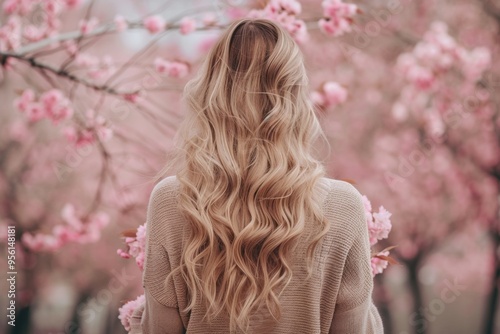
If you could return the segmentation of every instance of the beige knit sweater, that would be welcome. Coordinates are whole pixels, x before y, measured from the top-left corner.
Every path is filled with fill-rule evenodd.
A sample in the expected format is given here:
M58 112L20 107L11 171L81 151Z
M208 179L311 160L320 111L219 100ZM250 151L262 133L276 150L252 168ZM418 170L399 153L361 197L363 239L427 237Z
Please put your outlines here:
M282 317L278 323L274 322L271 317L262 312L251 318L251 333L311 334L336 333L348 334L383 333L383 326L378 312L372 301L373 279L371 275L370 256L370 248L363 204L360 193L348 183L327 178L322 178L318 185L322 189L324 213L331 224L330 230L318 248L316 254L317 268L310 280L306 280L305 250L307 245L299 242L298 251L294 254L292 267L293 273L292 281L280 297L282 308ZM179 184L175 176L170 176L161 181L153 190L149 203L147 219L147 237L143 281L147 301L134 312L131 321L131 334L160 334L171 333L214 334L229 333L227 320L221 317L210 323L202 321L205 309L194 309L188 314L181 311L187 304L187 289L180 276L174 277L174 282L165 286L164 281L171 269L179 265L185 230L188 226L176 206L176 202Z

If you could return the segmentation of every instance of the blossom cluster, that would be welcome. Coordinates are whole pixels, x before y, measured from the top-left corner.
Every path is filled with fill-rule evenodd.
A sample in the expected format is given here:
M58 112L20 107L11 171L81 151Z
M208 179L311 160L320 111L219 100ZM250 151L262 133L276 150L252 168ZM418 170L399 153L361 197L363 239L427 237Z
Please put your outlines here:
M102 229L109 224L109 216L102 212L84 216L79 215L74 205L67 203L62 210L61 215L64 224L59 224L53 227L51 234L38 233L34 234L27 232L23 233L21 239L23 244L28 248L34 251L54 251L59 249L68 243L73 242L84 244L95 242L100 239Z
M129 236L125 237L125 243L128 250L118 249L117 254L123 258L127 259L132 257L136 259L136 263L141 270L143 270L145 256L146 242L146 223L139 226L136 231L135 236L131 237ZM122 324L127 331L130 331L130 319L137 308L146 301L143 294L136 299L128 302L119 309L119 318Z
M292 37L298 42L305 42L308 36L306 26L304 21L297 18L297 15L301 14L302 9L301 4L295 0L271 0L262 10L252 10L248 13L248 17L253 18L266 18L274 21L278 23L289 32Z
M127 258L134 257L137 264L142 271L143 269L144 262L146 243L146 223L138 227L135 237L125 237L125 242L128 249L125 251L121 249L117 249L117 254L124 258L129 259Z
M182 78L186 76L189 72L189 65L183 62L169 61L164 59L158 56L154 61L154 66L157 72L161 74L164 74L170 77L177 78Z
M0 28L0 51L11 51L15 50L26 43L35 42L52 36L58 33L61 26L61 22L59 18L64 11L75 8L81 4L84 0L6 0L2 5L4 13L10 16L5 25ZM30 19L23 23L23 18L30 18L36 16L36 20Z
M386 210L383 206L380 206L378 212L373 212L371 203L367 197L363 195L363 200L367 225L369 233L370 246L375 245L378 241L387 238L392 228L392 224L390 219L392 214ZM390 255L388 249L375 254L371 259L372 273L374 276L379 273L382 273L386 267L387 269L388 261L384 259Z
M448 34L448 30L446 24L441 22L435 22L431 26L429 31L424 34L422 41L416 44L413 50L409 53L404 53L398 58L397 69L405 78L417 88L421 90L431 90L436 87L435 84L438 77L456 68L461 69L466 79L470 81L477 80L484 70L485 70L491 65L491 56L488 49L481 47L476 48L469 51L459 44Z
M121 307L119 309L119 314L118 318L119 318L126 331L130 331L131 330L130 321L131 318L136 309L145 303L145 298L144 294L138 297L134 300L132 300L126 303Z
M151 34L155 34L164 31L167 27L167 22L161 16L157 15L147 16L143 21L143 25ZM186 35L196 30L197 26L197 21L188 16L182 18L179 22L178 26L180 34ZM115 18L115 24L122 26L123 24L123 20L117 22ZM212 22L203 21L207 24L211 24Z
M348 93L346 89L336 82L327 82L322 85L321 89L317 91L313 91L311 94L311 98L314 105L325 108L330 107L334 107L347 101Z
M59 122L70 118L73 114L73 110L70 102L59 89L52 89L45 92L37 99L34 92L30 89L28 89L23 92L21 96L14 101L14 106L21 112L25 114L29 121L35 122L48 117L54 124L58 124Z
M401 54L398 58L395 70L405 82L399 100L394 103L392 110L393 118L402 121L408 118L411 111L423 119L426 130L431 136L441 136L446 129L445 115L454 106L450 106L451 93L455 87L450 87L447 82L448 78L454 78L458 75L462 77L460 87L465 88L474 86L481 76L491 65L492 60L490 51L484 47L477 47L469 51L449 35L447 25L442 22L434 22L421 41L417 43L411 52ZM463 90L456 97L462 98Z
M85 115L85 128L77 127L72 125L65 127L62 131L67 140L78 148L95 143L97 139L98 139L104 142L112 138L113 134L113 130L107 123L105 118L96 114L94 110L88 109Z
M78 54L75 44L66 47L70 54L75 55L75 60L74 65L80 69L89 78L94 80L103 78L107 77L111 75L115 72L116 65L112 57L108 55L104 56L100 58L87 53L79 52Z
M351 27L354 15L359 11L358 7L355 4L345 3L341 0L324 0L322 3L324 17L318 23L320 28L325 34L333 36L339 36L351 31Z

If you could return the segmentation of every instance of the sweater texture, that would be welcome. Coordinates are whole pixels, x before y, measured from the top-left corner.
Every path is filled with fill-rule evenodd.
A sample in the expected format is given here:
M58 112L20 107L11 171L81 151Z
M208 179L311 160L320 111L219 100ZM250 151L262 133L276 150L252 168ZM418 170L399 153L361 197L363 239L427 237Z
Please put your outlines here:
M324 334L328 333L357 334L371 333L384 334L380 316L372 300L373 280L371 272L369 239L364 207L361 195L351 184L323 177L317 185L320 189L324 213L330 224L329 230L318 246L314 255L315 266L313 276L307 281L306 256L307 243L300 238L292 260L292 280L280 297L281 317L277 323L267 312L257 312L250 319L250 333L303 334ZM179 266L184 242L190 227L179 211L177 204L179 183L175 176L170 176L158 183L153 190L148 204L145 260L142 280L145 291L145 303L136 309L130 321L131 334L163 334L167 333L216 334L229 333L229 320L223 316L210 322L203 320L206 310L201 306L186 313L182 311L188 304L187 288L180 275L176 275L167 285L164 280L173 268ZM304 236L315 228L314 223L307 223Z

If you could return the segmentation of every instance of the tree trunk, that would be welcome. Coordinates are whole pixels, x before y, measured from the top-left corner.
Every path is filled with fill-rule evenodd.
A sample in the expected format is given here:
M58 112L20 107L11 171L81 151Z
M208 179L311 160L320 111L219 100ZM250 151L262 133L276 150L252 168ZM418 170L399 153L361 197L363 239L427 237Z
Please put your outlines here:
M499 256L500 244L500 235L497 231L493 231L493 245L494 267L491 283L490 290L487 301L483 334L494 334L495 330L495 320L497 311L498 303L499 286L500 276L500 260Z
M407 262L408 274L409 274L408 281L410 289L413 299L413 312L410 316L408 320L409 324L412 326L414 334L424 334L428 332L429 322L424 316L423 307L423 301L421 288L418 279L418 271L420 267L420 260L417 258Z
M7 326L11 328L10 329L9 333L12 334L27 334L32 333L31 326L31 307L32 306L28 305L27 306L20 308L16 310L16 315L15 326Z
M73 310L71 319L64 329L65 334L78 334L83 332L82 325L82 323L79 312L79 308L90 298L90 294L89 292L85 290L79 294L78 298Z
M383 323L384 329L384 334L391 334L395 331L393 329L392 318L389 306L390 306L391 299L386 287L384 283L384 275L377 275L375 278L375 301Z

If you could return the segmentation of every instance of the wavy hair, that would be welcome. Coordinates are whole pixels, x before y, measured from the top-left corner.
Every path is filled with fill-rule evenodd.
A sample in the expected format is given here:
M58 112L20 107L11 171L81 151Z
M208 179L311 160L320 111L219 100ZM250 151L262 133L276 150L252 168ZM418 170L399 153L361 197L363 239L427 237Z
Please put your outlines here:
M211 50L196 77L187 83L183 94L190 112L178 132L181 137L180 155L182 162L176 177L180 183L179 206L190 225L190 235L184 246L181 263L167 278L180 271L187 285L190 298L186 313L202 300L206 308L205 317L210 320L224 312L230 318L230 330L248 330L250 316L261 307L266 307L274 319L279 319L281 314L279 296L292 279L291 256L307 222L312 221L317 227L312 235L308 236L307 267L310 278L315 249L329 228L319 203L316 183L326 174L323 164L312 156L313 146L318 137L325 138L309 97L308 81L301 51L288 33L278 25L267 19L242 19L232 23Z

